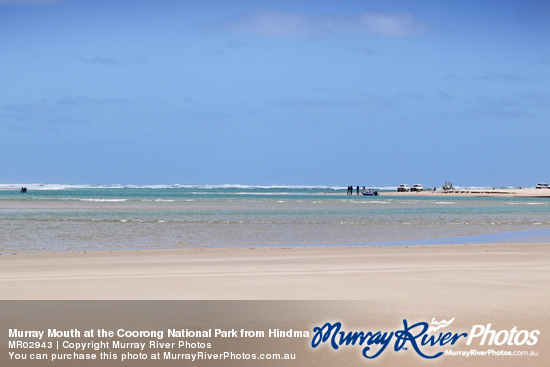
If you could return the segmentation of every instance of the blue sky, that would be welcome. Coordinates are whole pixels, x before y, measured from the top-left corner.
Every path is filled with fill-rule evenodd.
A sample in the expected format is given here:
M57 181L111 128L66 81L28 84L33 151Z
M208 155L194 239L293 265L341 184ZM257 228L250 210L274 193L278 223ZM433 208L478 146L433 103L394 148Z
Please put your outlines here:
M533 186L540 181L550 181L550 2L526 0L440 2L436 1L205 1L0 0L0 183L139 184L194 184L391 185L419 183L438 187L446 181L465 186Z

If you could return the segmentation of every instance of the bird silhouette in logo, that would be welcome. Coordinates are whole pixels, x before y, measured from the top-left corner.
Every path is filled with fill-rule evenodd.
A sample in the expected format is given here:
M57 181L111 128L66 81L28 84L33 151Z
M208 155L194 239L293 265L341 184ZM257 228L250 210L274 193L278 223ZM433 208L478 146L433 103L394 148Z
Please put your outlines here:
M450 321L443 320L439 322L436 321L435 318L432 318L431 326L428 328L427 332L435 332L440 329L444 328L450 325L455 319L454 316Z

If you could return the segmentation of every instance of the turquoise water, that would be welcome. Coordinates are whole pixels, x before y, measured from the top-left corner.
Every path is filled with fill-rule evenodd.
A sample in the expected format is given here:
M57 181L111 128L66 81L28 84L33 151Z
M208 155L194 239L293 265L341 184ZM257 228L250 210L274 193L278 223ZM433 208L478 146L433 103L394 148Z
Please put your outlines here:
M385 196L383 190L379 197L347 196L345 187L290 187L225 185L221 186L84 186L32 185L26 195L7 187L0 191L0 253L38 252L224 246L303 245L377 245L433 243L451 242L458 236L477 236L480 243L494 238L500 241L516 241L520 238L537 238L542 241L549 240L550 216L550 200L538 198L463 198L444 196L415 197ZM476 237L463 237L459 240L476 242Z

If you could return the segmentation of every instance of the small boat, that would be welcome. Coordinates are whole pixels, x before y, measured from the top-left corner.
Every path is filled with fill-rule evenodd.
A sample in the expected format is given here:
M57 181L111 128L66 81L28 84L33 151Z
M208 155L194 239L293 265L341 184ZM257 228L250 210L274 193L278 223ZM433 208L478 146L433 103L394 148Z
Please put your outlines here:
M377 196L379 195L377 191L368 190L362 193L364 194L362 195L367 196Z

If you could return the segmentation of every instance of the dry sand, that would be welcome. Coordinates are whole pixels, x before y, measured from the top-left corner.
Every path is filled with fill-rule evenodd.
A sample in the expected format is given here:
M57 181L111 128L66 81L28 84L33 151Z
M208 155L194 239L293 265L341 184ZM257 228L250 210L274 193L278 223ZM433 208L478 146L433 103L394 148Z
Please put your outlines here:
M542 330L538 342L534 347L503 346L496 349L538 351L539 357L446 357L431 364L449 366L476 365L483 366L545 366L550 364L550 244L470 244L464 245L411 246L407 247L342 247L205 249L2 255L0 259L0 297L5 300L299 300L323 300L317 304L326 308L307 313L312 317L330 317L363 327L367 319L369 327L395 331L402 319L430 321L457 318L453 326L469 332L473 325L491 323L494 329ZM336 365L342 363L349 365L426 365L426 361L416 356L414 352L400 353L387 351L382 363L361 359L359 349L350 348L342 353L326 348L314 355L305 341L298 353L308 356L307 366ZM357 300L362 302L331 304L328 300ZM452 349L459 350L473 349L463 344ZM267 316L266 322L274 322L279 316ZM477 346L478 351L495 347Z
M480 244L395 247L305 247L283 248L235 248L64 253L0 255L0 298L8 299L290 299L371 300L421 302L427 298L433 303L442 305L452 300L478 306L493 305L496 298L500 304L550 303L550 244Z

